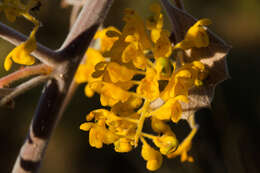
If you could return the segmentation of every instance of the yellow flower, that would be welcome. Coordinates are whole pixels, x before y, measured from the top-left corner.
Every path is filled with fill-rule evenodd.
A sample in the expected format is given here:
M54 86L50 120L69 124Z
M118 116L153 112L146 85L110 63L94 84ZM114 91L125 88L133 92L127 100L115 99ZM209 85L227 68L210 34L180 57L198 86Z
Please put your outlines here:
M159 133L157 134L162 134L162 133L166 135L175 136L175 135L168 124L165 122L154 117L152 117L151 119L152 123L151 121L151 126L154 132Z
M34 57L30 56L31 52L35 50L36 49L36 45L35 34L38 28L38 27L34 29L30 35L29 39L12 50L7 56L4 62L4 67L6 71L10 70L10 69L12 65L12 61L14 61L16 63L24 65L31 65L35 63L35 61Z
M166 155L176 150L178 146L178 141L176 137L174 136L167 135L163 135L159 137L155 137L153 140L154 144L159 148L160 148L160 153L163 153L161 154Z
M162 30L159 38L155 44L154 48L151 50L153 50L154 58L167 57L169 57L172 53L172 46L170 41L169 38L170 33L166 30Z
M105 106L112 106L119 102L119 101L124 102L130 97L130 93L126 91L125 91L119 87L115 85L108 83L104 83L101 89L100 94L101 94L100 99L102 105Z
M101 148L103 147L103 143L108 144L110 144L116 141L118 138L117 136L113 134L105 128L104 122L99 121L98 123L85 123L80 126L80 129L86 131L90 130L89 131L89 142L92 147Z
M119 30L112 26L108 27L104 29L97 31L94 37L94 39L99 39L101 40L101 44L100 51L103 52L109 51L112 47L115 41L116 42L118 40L121 34L121 32Z
M186 96L180 95L179 96L172 98L168 99L164 105L163 105L159 108L152 112L151 111L151 115L160 120L167 120L171 119L174 123L177 123L181 117L182 113L181 103L180 105L179 101L186 102L186 103L188 102L188 98Z
M132 150L132 145L130 144L130 140L126 138L120 138L118 141L114 142L114 147L116 148L114 148L116 152L122 152L120 153L128 152Z
M138 40L139 39L134 36L131 35L126 37L125 42L129 43L123 51L122 54L122 62L127 63L130 61L132 61L132 62L136 68L144 70L146 68L147 64L148 63L146 58L144 54L142 48L141 50L140 44Z
M186 64L182 66L172 74L171 78L168 84L164 90L161 94L161 98L162 96L163 100L166 100L172 97L177 97L175 96L181 95L188 96L188 90L195 86L199 86L202 84L202 80L206 77L206 71L205 67L201 62L197 61L193 61L192 63L188 64Z
M89 114L86 116L86 120L89 121L90 121L94 118L95 118L96 123L89 122L81 124L80 129L84 131L89 131L89 142L92 147L101 148L103 147L103 143L106 144L110 144L118 140L118 136L114 134L106 128L106 119L109 118L116 118L116 117L113 113L103 109L100 109L93 111Z
M92 77L92 73L95 72L95 68L96 64L100 63L105 61L105 59L101 54L100 52L92 48L88 48L88 49L86 52L86 57L87 55L86 61L84 64L80 64L77 70L75 77L75 81L78 83L83 83L88 82L88 84L86 84L84 91L86 96L91 97L94 95L94 89L92 89L97 87L92 87L97 85L93 84L91 88L91 83L102 80L101 79L101 77L97 77L97 78Z
M134 96L130 96L127 101L123 103L121 102L119 102L112 107L111 110L113 112L116 114L117 114L124 117L128 116L135 113L135 109L139 107L142 103L142 99Z
M159 79L161 79L163 77L169 77L171 73L172 68L170 60L167 58L160 57L162 58L157 58L155 62L155 68Z
M174 49L178 49L179 48L184 50L189 49L195 47L197 48L206 47L209 45L209 39L206 26L207 26L212 23L211 22L209 19L202 19L198 21L191 27L190 27L185 36L184 40L180 42L174 46Z
M95 70L95 65L99 63L105 61L105 59L100 52L92 48L88 48L86 54L87 58L85 63L80 65L77 70L75 77L75 81L78 83L91 82L96 80L96 78L94 78L93 79L92 74Z
M144 159L145 160L147 161L146 166L148 170L153 171L154 171L160 168L162 164L162 156L159 152L155 150L146 143L143 142L143 144L141 154Z
M13 62L24 65L31 65L35 63L35 61L34 57L30 56L31 52L35 50L36 48L36 42L35 35L39 27L39 21L38 21L32 16L28 12L34 3L33 1L30 1L25 5L20 2L20 0L4 0L4 2L0 3L0 11L3 10L6 15L6 16L9 21L14 22L18 16L22 16L33 23L35 26L29 37L27 41L24 42L12 50L7 56L4 62L4 67L6 71L10 70L11 67Z
M151 39L155 44L160 37L161 33L161 32L163 25L163 14L159 11L161 11L161 8L159 4L155 3L150 6L150 11L152 11L155 15L148 18L148 20L146 20L146 25L147 29L151 31L150 35Z
M159 90L159 86L157 78L156 71L151 68L147 68L145 79L144 77L141 81L141 82L137 88L136 93L146 99L150 101L151 101L159 97L160 92Z
M137 15L134 10L130 9L126 9L125 11L125 15L123 19L126 23L123 29L123 30L122 34L125 36L130 35L134 35L139 36L140 40L140 45L143 50L150 49L152 46L150 40L146 31L144 23L140 17L140 16Z
M110 121L114 121L118 120L118 117L112 112L105 109L97 109L91 112L86 116L86 120L89 121L93 120L94 117L95 119L96 120L103 120L105 119Z
M136 128L136 123L134 119L135 118L133 114L130 114L126 116L119 115L119 116L115 114L115 112L110 111L103 109L98 109L91 112L86 116L86 120L89 121L93 120L93 118L95 118L94 121L103 122L105 123L108 128L109 131L113 134L121 136L126 136L129 138L134 136Z
M130 81L135 74L135 72L133 70L129 69L126 67L122 65L120 65L114 62L112 62L107 65L107 70L111 80L113 83L120 82L118 81L123 82Z
M188 156L187 153L190 149L192 139L195 134L197 129L193 129L186 139L185 139L178 148L178 141L175 134L171 128L169 122L177 123L182 118L182 102L187 103L190 89L194 87L202 85L202 81L207 75L205 65L198 61L186 63L182 54L176 53L175 61L170 57L173 51L179 51L182 53L187 49L195 47L206 47L209 43L208 37L205 26L210 23L207 19L199 21L190 28L187 33L184 40L176 45L173 49L169 39L170 33L163 29L163 16L161 12L161 7L157 4L153 4L149 9L155 14L146 21L146 29L142 20L133 10L127 9L124 17L125 25L122 32L113 27L109 27L96 33L95 39L101 39L101 47L99 51L94 51L90 49L87 61L79 69L75 78L77 82L87 82L85 92L87 96L92 96L96 91L100 96L100 101L102 106L109 106L108 110L104 109L98 109L91 112L86 116L87 121L94 121L83 123L80 127L82 130L89 131L89 141L90 145L100 149L105 144L114 144L114 148L116 152L128 152L138 145L139 139L142 143L141 156L147 161L146 166L148 170L153 171L157 170L162 165L162 154L171 157L181 156L181 161L193 161L192 157ZM147 119L150 119L152 134L143 131L143 127L147 123ZM157 150L151 147L145 140L146 138L152 141Z
M115 134L119 135L120 136L124 136L130 139L131 137L131 140L134 136L136 131L137 126L135 122L131 122L130 120L132 120L130 119L135 120L131 118L131 116L129 117L120 117L121 120L112 121L108 123L109 129L109 130Z
M188 90L192 88L194 86L198 86L202 85L202 81L206 76L206 71L205 67L201 62L197 61L193 61L191 64L183 65L180 69L176 71L175 80L172 92L171 91L171 96L184 95L188 96Z
M191 149L192 141L192 139L195 135L197 131L197 128L194 128L190 133L178 147L176 151L171 153L166 156L169 158L174 158L178 156L179 154L181 157L181 162L186 162L184 161L192 162L195 160L190 156L188 156L187 152Z

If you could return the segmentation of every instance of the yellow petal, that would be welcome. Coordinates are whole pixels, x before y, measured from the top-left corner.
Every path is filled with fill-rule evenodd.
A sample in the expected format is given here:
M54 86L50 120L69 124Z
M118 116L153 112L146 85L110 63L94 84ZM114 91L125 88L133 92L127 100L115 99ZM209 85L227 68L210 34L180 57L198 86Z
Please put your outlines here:
M207 33L207 29L206 26L212 23L211 22L209 19L202 19L198 21L191 27L190 27L185 36L184 40L177 44L176 45L174 48L175 49L179 48L184 50L189 49L195 47L197 48L206 47L209 45L209 38Z
M187 161L192 162L194 161L192 157L187 154L188 152L191 148L192 140L196 133L198 129L196 128L194 128L190 133L183 141L179 146L176 151L173 152L167 155L168 158L172 158L176 157L180 155L181 156L181 160L182 162Z
M153 49L154 57L156 58L165 57L169 57L172 53L172 47L171 43L169 39L169 32L165 30L162 30L160 34L160 38L157 40Z
M88 48L88 50L86 52L86 62L84 64L80 64L77 70L75 77L75 81L78 83L89 82L95 80L92 77L93 72L95 72L95 66L100 63L105 61L105 59L100 52L92 48ZM101 75L104 73L102 72L100 75Z
M89 97L93 97L94 93L95 93L93 89L90 88L89 84L86 84L84 91L86 96Z
M129 140L126 138L120 138L119 140L114 143L116 153L117 152L122 152L120 153L130 152L132 149L132 145L131 145Z
M108 106L106 105L113 106L115 104L120 101L123 102L128 101L126 100L130 97L130 93L129 93L126 91L125 91L119 87L118 87L115 85L109 83L105 83L101 90L101 98L100 96L101 104L104 106Z
M153 69L149 68L148 68L146 72L146 76L145 78L141 80L141 82L137 88L136 93L147 99L151 101L159 97L160 92L159 89L159 84L157 78L156 72Z
M174 121L178 121L181 115L181 111L178 109L181 109L181 107L178 102L179 101L188 102L188 98L186 96L180 95L174 98L171 98L163 105L159 108L152 112L151 111L151 115L155 117L160 120L168 120L173 117L174 117L173 119ZM176 105L177 103L177 107Z
M89 142L92 147L101 148L103 147L103 141L105 133L104 128L100 127L96 125L94 126L96 127L91 128L89 134Z
M205 19L201 19L198 21L197 21L195 25L198 25L207 26L211 24L212 24L211 20L206 18Z
M77 70L75 77L75 81L78 83L88 82L87 81L89 76L90 76L89 72L90 74L88 67L84 64L80 64Z
M12 65L12 61L10 55L10 53L5 59L4 63L4 67L6 71L9 71Z
M92 128L93 127L93 123L84 123L80 125L80 130L87 131L89 131L91 127Z
M134 75L135 73L134 71L129 69L126 67L113 62L112 62L108 64L107 69L108 72L111 80L114 83L121 81L121 82L130 81Z
M151 124L152 128L154 131L155 132L159 134L161 134L161 133L173 136L175 136L170 127L167 123L154 117L152 117L152 121Z
M168 58L164 58L162 57L157 59L156 58L155 67L156 70L158 75L160 76L161 74L165 76L170 76L171 72L172 69L170 60Z
M111 26L109 27L108 27L102 30L97 31L94 37L94 39L101 39L101 49L100 47L101 52L104 52L108 51L112 48L114 44L119 38L121 34L121 32L119 30L112 26Z
M147 144L143 144L141 154L144 159L148 161L147 162L146 166L148 170L153 171L154 171L160 168L162 163L162 156L159 152L155 150Z
M160 148L160 152L165 155L169 154L170 152L175 151L178 145L178 141L176 137L174 136L166 135L162 135L164 136L157 137L153 139L154 144L159 148Z
M151 40L155 43L158 41L161 35L161 30L157 29L153 29L152 31L151 29Z
M118 136L117 136L108 130L107 129L104 137L104 143L107 144L111 144L115 142L117 139L118 141Z
M136 56L137 58L138 52L138 51L135 45L133 44L129 44L124 50L122 54L122 61L125 63L127 63L131 60L135 59Z

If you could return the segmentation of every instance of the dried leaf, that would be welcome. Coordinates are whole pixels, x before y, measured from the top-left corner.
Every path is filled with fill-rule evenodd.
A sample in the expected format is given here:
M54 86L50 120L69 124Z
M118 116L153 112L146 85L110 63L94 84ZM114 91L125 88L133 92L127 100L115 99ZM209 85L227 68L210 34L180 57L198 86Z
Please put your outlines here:
M186 52L188 57L186 58L188 59L192 57L194 61L194 56L198 60L205 64L209 71L209 75L206 80L203 80L204 84L202 87L198 87L194 88L189 91L189 103L182 103L183 111L182 119L187 120L192 128L195 126L194 121L194 113L198 110L205 107L210 107L211 102L213 98L216 85L229 77L229 75L226 60L226 56L231 47L224 42L224 41L208 29L208 32L210 43L208 47L204 48L193 48ZM160 0L165 9L172 23L174 30L173 32L176 42L183 40L185 35L187 31L197 20L186 12L177 8L167 0Z

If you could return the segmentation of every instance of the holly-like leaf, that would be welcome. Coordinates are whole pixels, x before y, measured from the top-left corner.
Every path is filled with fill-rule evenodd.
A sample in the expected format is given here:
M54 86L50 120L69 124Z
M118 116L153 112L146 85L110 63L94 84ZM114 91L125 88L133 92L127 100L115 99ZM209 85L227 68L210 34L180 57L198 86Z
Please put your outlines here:
M194 121L194 113L198 110L205 107L210 107L211 102L213 98L216 85L229 77L229 75L226 61L226 57L231 47L227 44L220 38L208 29L208 34L210 42L208 47L200 48L193 48L187 51L186 52L187 60L198 60L204 64L207 68L209 73L207 78L203 82L203 86L194 88L189 91L189 103L183 103L182 106L183 110L182 119L187 120L192 128L195 126ZM165 9L173 26L173 31L175 43L183 40L185 35L187 31L192 25L196 23L196 19L186 12L177 8L167 0L160 0Z

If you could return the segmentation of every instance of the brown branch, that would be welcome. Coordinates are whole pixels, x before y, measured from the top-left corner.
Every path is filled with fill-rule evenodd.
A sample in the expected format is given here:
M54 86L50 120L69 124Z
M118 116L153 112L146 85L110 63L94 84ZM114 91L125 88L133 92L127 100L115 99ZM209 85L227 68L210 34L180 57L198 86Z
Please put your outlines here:
M72 9L70 17L70 27L71 29L76 20L80 10L81 6L78 6L76 5L72 7Z
M50 77L46 75L47 76L39 76L32 79L23 83L18 86L11 92L7 95L3 97L0 101L0 106L2 106L6 104L16 97L23 93L24 93L29 90L46 81Z
M38 171L45 153L49 139L54 130L66 107L65 99L71 97L70 93L68 93L69 88L71 88L71 84L78 65L80 62L84 54L86 49L90 43L97 28L103 20L113 1L111 0L100 0L96 1L88 1L85 5L61 49L57 53L55 58L62 58L63 63L62 63L57 66L52 74L55 79L49 80L45 88L41 97L30 127L30 131L26 140L20 151L13 169L13 173L33 173Z
M182 0L174 0L176 5L179 9L184 10L184 4Z
M18 80L29 77L30 76L42 74L49 74L52 70L52 68L44 64L38 64L40 65L28 66L12 73L5 76L1 78L0 79L0 88L2 88L6 86L8 86L12 83Z

